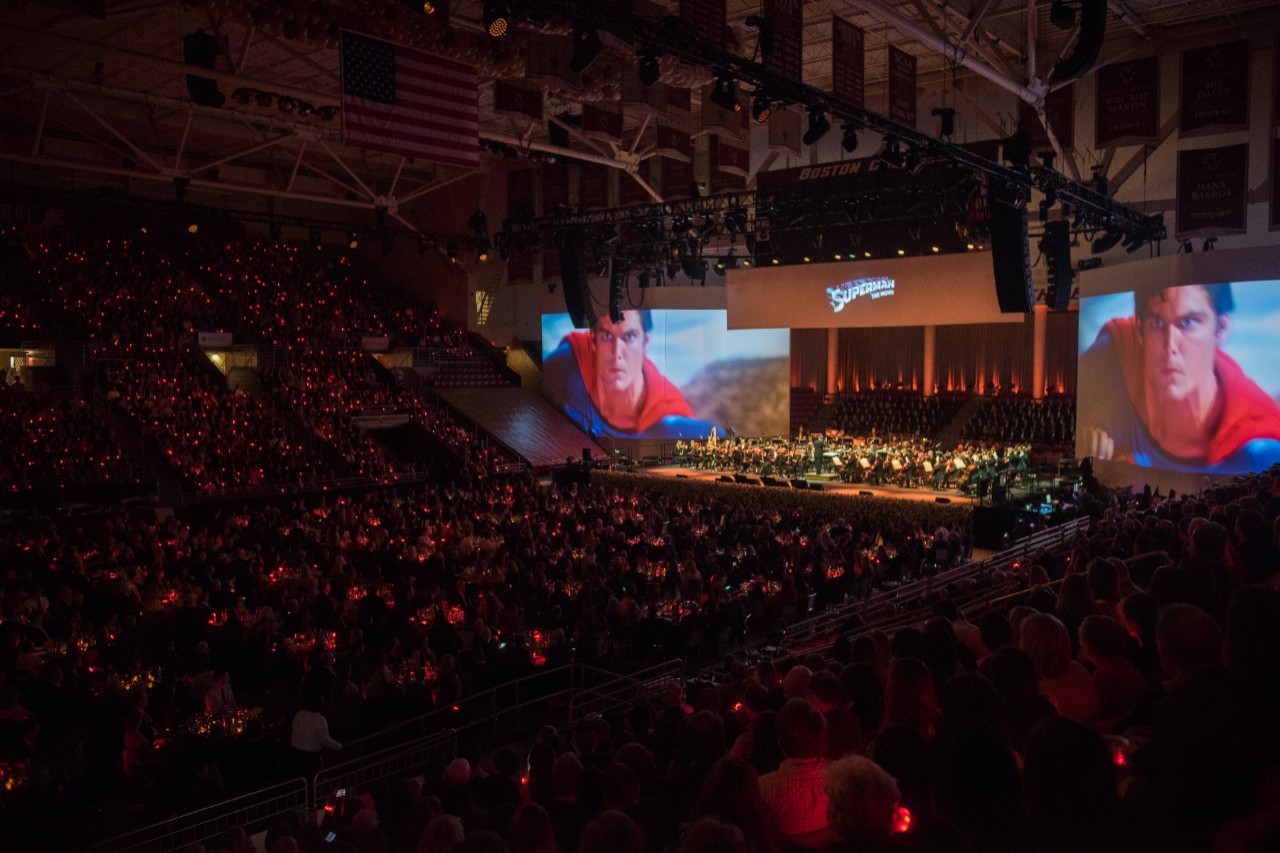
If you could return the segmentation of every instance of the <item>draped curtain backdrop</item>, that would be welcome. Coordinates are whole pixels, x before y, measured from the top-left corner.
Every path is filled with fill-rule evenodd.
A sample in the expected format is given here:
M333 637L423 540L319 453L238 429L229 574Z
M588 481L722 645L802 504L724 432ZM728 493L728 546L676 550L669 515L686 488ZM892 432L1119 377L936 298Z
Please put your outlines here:
M938 392L991 393L995 391L1031 394L1034 357L1034 319L1029 313L1021 323L937 326L934 381ZM916 327L838 329L837 390L843 392L891 389L923 391L923 327ZM1047 394L1076 394L1078 314L1073 311L1047 315L1045 346L1045 389ZM796 329L792 331L792 387L808 387L824 393L827 386L827 329Z

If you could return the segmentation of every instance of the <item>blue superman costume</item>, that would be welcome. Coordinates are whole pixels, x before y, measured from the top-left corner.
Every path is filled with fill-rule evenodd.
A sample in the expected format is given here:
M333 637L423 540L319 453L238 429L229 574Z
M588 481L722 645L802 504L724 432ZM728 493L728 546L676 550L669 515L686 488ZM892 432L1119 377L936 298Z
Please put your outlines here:
M569 333L543 363L544 389L551 398L560 402L568 414L592 434L629 438L699 438L707 436L715 426L712 422L696 418L680 390L665 377L646 355L642 368L645 391L635 430L622 430L608 423L601 415L589 331Z
M1181 471L1230 474L1263 470L1280 461L1280 405L1251 379L1234 359L1220 349L1215 353L1215 372L1223 394L1223 411L1208 442L1208 453L1204 459L1182 459L1165 454L1150 436L1140 415L1145 395L1142 373L1142 354L1135 317L1113 319L1103 327L1093 345L1080 357L1079 374L1081 381L1079 392L1080 428L1095 427L1108 433L1115 443L1113 458L1142 466Z

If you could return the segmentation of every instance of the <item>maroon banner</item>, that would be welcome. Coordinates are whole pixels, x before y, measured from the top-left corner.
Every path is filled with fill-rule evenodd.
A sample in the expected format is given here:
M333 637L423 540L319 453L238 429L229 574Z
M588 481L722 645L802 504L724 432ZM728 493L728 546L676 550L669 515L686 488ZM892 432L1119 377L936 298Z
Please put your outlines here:
M692 163L666 157L660 157L660 176L661 190L664 200L684 199L690 197L694 173Z
M554 164L546 164L542 170L542 200L541 215L554 215L560 205L570 205L570 187L568 167Z
M621 142L623 127L623 116L621 110L612 105L604 106L599 106L592 104L583 104L581 133L591 138L611 140L617 142Z
M832 91L836 97L850 102L859 107L865 106L865 30L833 14Z
M631 176L624 172L619 171L618 175L619 187L619 205L624 207L649 202L653 200L645 188ZM639 176L645 180L649 180L648 160L640 165Z
M749 149L731 145L721 140L713 138L711 149L712 156L710 168L745 177L750 174L750 154Z
M710 140L710 174L709 189L712 194L744 188L746 180L745 176L749 171L749 152L727 144L722 140L713 136Z
M620 104L624 111L637 115L646 115L659 119L665 114L669 87L658 82L646 87L639 79L637 70L631 63L620 68L621 78L621 97Z
M1066 150L1074 148L1074 84L1070 84L1049 94L1044 101L1045 115L1062 149ZM1030 134L1036 148L1050 147L1049 137L1038 115L1032 106L1025 101L1019 100L1019 126Z
M1180 135L1184 136L1249 128L1249 82L1251 53L1248 39L1234 42L1184 51L1182 55L1181 110Z
M495 83L494 98L494 111L499 112L521 114L540 122L543 117L543 94L541 89L509 83L497 79Z
M1271 168L1270 230L1280 230L1280 139L1275 139L1273 145Z
M603 165L585 164L579 167L579 205L584 209L599 209L609 206L608 183L609 167Z
M680 0L679 7L680 17L692 26L698 40L718 50L724 49L727 36L726 11L726 0Z
M888 49L888 116L892 119L914 128L917 120L917 87L916 83L917 61L915 56L890 45Z
M772 27L773 39L773 50L769 56L764 57L766 66L797 81L801 81L803 74L803 0L764 0L764 19Z
M1248 180L1248 144L1216 148L1179 151L1177 169L1176 234L1177 238L1245 233Z
M533 170L526 168L507 172L507 206L508 216L512 216L523 207L529 213L533 213ZM512 252L507 263L508 281L511 284L533 281L533 258L530 250Z
M1095 119L1095 148L1152 141L1157 138L1159 119L1159 70L1156 56L1101 67L1097 72Z
M687 163L692 162L692 144L690 135L682 130L659 124L656 128L656 134L655 153L661 156L682 160Z

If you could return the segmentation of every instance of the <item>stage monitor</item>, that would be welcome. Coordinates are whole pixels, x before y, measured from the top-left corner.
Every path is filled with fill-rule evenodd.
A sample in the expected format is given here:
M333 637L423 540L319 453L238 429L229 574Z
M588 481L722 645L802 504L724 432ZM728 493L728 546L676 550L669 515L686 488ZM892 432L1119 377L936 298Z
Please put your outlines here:
M637 310L626 307L621 324L614 324L603 311L591 329L575 330L568 313L543 314L542 331L544 392L590 434L625 438L702 439L714 429L721 438L730 430L741 436L783 435L789 433L790 379L790 331L786 329L728 330L725 310Z
M1280 369L1277 346L1280 329L1280 280L1240 280L1185 285L1177 274L1148 274L1135 264L1127 282L1131 290L1084 295L1080 301L1078 402L1076 438L1078 457L1093 457L1105 484L1202 486L1202 477L1261 471L1280 461ZM1157 273L1177 269L1167 264L1152 268Z

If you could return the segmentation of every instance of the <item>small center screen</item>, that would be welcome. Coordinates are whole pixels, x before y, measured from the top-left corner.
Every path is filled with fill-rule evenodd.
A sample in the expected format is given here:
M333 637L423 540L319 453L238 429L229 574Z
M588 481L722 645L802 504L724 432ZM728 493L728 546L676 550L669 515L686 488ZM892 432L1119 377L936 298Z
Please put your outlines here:
M1249 281L1164 287L1147 284L1134 291L1081 298L1080 308L1080 351L1076 455L1178 472L1233 474L1265 470L1280 461L1280 361L1276 338L1280 333L1280 281Z
M712 433L751 436L784 435L789 431L790 333L787 329L728 330L725 310L627 310L619 324L602 315L590 329L575 330L568 314L546 314L542 318L544 392L589 433L624 438L702 438Z

